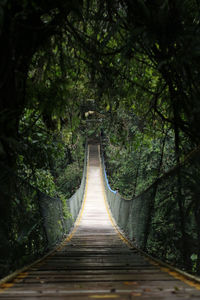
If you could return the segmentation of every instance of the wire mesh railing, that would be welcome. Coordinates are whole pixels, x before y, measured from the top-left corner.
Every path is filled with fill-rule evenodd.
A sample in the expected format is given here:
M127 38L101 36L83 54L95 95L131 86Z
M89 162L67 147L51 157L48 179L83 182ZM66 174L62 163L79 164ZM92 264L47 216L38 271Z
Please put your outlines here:
M11 203L9 212L10 218L5 221L0 220L0 237L1 241L0 248L0 276L3 276L12 271L34 260L52 248L62 240L69 232L75 221L81 207L85 189L88 149L86 144L85 155L83 173L81 183L79 188L72 197L65 202L58 197L51 197L45 194L21 178L12 173L8 168L2 167L3 173L0 187L1 197L7 198ZM9 182L14 182L11 193L5 187L5 181L3 178L10 176Z
M72 196L67 200L64 205L60 198L52 198L45 195L43 197L40 205L42 209L42 217L44 221L45 230L48 242L48 247L50 248L60 241L61 241L64 236L69 232L75 221L79 213L81 207L85 189L86 179L88 149L86 145L83 173L82 178L80 186ZM65 205L67 210L71 213L66 215L64 213Z
M114 218L127 237L140 249L155 257L172 264L182 269L196 274L200 274L200 183L200 149L198 148L187 157L185 161L166 173L139 195L130 200L124 199L118 192L113 192L108 183L106 175L104 160L102 154L102 165L105 189L109 205Z
M67 204L70 209L71 217L72 215L72 220L76 220L77 217L81 208L84 195L85 190L87 173L88 155L88 144L86 147L85 154L84 165L82 178L81 183L79 188L69 200L68 198Z

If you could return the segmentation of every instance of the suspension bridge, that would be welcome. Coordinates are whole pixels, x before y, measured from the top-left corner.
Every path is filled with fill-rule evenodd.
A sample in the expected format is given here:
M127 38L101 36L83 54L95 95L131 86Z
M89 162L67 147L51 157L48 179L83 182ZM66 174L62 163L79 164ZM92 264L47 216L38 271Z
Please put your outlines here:
M73 229L66 239L53 251L27 268L9 277L5 280L1 281L0 292L0 299L10 300L18 299L31 300L38 299L42 300L57 299L61 300L68 299L126 299L200 299L200 283L194 279L191 278L146 256L134 247L124 236L115 223L111 215L107 202L100 157L99 149L99 145L95 144L90 144L88 148L88 159L85 192L81 210Z

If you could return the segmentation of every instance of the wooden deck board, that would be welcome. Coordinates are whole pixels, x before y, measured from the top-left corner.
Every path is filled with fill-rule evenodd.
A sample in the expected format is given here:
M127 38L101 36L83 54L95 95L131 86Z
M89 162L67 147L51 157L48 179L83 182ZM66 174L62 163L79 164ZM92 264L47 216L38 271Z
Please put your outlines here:
M105 204L104 193L101 178L98 151L97 145L90 145L90 155L88 173L88 183L83 212L81 220L72 238L57 251L46 259L33 266L25 272L17 276L12 282L4 284L1 288L0 299L11 300L17 299L24 300L39 300L90 299L155 299L164 300L185 299L200 299L200 291L173 277L165 272L161 271L159 267L151 264L147 258L142 256L136 249L130 248L124 243L111 223Z

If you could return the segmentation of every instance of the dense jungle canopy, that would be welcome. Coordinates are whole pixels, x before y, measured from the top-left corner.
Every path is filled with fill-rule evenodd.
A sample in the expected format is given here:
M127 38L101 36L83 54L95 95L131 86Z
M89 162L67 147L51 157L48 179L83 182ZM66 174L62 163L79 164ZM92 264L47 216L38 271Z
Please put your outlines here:
M176 166L180 165L199 149L200 133L200 0L69 0L0 0L0 163L1 167L0 180L1 197L0 206L0 263L3 269L2 274L9 272L14 259L21 265L43 253L44 249L39 247L41 240L34 243L33 232L38 225L36 217L31 213L37 208L24 196L18 196L18 191L26 185L50 196L64 199L69 198L80 183L83 161L85 137L102 135L105 144L104 148L110 180L114 188L127 197L137 196L161 176ZM189 271L198 272L200 257L200 212L198 183L199 168L193 172L196 191L195 196L185 205L183 194L179 188L176 207L163 201L154 224L162 233L157 232L159 242L150 245L152 249L151 253L156 254L159 248L167 261L186 261ZM175 220L180 223L177 228L178 234L167 251L165 246L169 244ZM192 224L188 225L186 221L187 214L192 216ZM27 259L26 250L32 248L32 256ZM14 246L16 250L14 257L11 250ZM175 243L178 251L172 252ZM180 187L181 176L177 176Z

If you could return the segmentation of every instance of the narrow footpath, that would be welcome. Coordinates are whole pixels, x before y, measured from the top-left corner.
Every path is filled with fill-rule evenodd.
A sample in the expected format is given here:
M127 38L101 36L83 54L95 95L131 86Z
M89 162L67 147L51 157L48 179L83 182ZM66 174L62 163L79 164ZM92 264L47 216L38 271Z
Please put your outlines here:
M0 299L11 300L15 299L26 300L38 300L91 299L146 299L200 299L200 286L190 283L190 285L172 276L150 261L135 250L126 244L126 240L122 237L113 224L106 204L100 166L98 145L89 145L89 161L87 173L87 181L85 195L82 209L75 227L73 231L65 241L55 252L26 271L18 274L14 280L3 285L0 290Z

